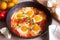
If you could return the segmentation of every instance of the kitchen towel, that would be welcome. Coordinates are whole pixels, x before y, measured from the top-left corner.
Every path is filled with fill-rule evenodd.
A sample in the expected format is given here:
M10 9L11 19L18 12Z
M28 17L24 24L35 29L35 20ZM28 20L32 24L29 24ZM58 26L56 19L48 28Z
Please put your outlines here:
M49 28L49 40L60 40L60 26L58 25L50 25Z

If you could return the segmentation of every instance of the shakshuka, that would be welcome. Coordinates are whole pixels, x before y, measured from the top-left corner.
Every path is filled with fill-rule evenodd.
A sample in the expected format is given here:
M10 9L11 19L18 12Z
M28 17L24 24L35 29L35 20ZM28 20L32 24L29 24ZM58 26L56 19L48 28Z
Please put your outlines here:
M39 35L41 35L41 34L45 29L47 18L47 17L44 11L40 10L36 9L38 8L30 7L24 7L14 12L11 17L11 26L12 30L14 33L15 34L18 36L26 38L30 38L35 37Z

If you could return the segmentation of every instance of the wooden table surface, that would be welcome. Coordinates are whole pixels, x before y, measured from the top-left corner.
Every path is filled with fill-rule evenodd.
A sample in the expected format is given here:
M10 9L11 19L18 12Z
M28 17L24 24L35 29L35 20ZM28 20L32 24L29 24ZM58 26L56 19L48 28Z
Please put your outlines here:
M33 39L22 39L15 36L11 36L13 37L10 39L5 38L4 36L0 34L0 40L49 40L48 33L47 31L44 36L35 38ZM0 29L2 27L6 27L6 23L1 21L0 22ZM57 24L58 26L58 24L53 18L52 20L52 24ZM33 1L31 0L19 0L19 2L29 1Z

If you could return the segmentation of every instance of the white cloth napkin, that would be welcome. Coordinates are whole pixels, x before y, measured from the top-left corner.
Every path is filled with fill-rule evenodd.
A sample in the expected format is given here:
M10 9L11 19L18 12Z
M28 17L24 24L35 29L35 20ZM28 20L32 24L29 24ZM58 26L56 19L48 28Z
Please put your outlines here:
M60 26L54 25L50 25L49 28L49 40L60 40Z
M3 34L7 39L11 39L11 35L7 27L2 28L0 30L1 34Z

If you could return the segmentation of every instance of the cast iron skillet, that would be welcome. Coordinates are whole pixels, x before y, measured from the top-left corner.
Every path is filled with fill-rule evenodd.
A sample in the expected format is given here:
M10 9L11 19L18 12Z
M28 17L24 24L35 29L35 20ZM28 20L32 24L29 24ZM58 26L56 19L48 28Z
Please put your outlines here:
M22 8L23 7L32 7L43 10L46 14L47 15L48 23L47 27L44 27L47 29L40 35L36 37L40 37L44 35L47 30L48 32L48 27L51 23L52 18L51 17L50 11L44 6L41 4L37 2L33 2L27 1L28 2L23 2L18 4L11 9L8 13L6 19L6 21L8 28L12 34L16 35L17 37L17 35L13 33L10 26L11 26L10 23L11 20L10 20L13 13L18 10ZM22 38L21 36L20 38ZM34 38L35 38L35 37L34 36Z

